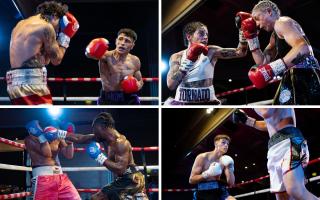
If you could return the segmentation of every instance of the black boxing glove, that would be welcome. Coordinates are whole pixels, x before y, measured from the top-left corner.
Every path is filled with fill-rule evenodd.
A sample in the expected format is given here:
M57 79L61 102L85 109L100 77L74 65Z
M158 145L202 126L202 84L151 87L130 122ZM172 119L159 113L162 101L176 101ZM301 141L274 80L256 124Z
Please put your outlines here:
M249 126L253 127L256 121L257 120L253 118L248 116L244 111L240 109L236 109L236 112L235 110L232 117L233 123L242 123Z

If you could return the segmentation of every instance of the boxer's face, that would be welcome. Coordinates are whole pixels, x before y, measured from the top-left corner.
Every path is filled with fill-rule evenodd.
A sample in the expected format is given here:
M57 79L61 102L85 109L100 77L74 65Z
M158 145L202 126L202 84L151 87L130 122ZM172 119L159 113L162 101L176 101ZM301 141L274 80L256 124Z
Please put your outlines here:
M99 124L95 124L93 127L93 134L94 134L96 139L98 140L96 141L100 141L105 139L104 136L105 138L106 127L102 126L104 125Z
M189 35L187 36L190 43L201 43L205 45L209 44L208 43L208 32L207 27L203 26L201 27L200 27L191 35Z
M121 54L129 53L130 51L134 46L134 42L132 38L127 36L123 33L122 33L117 37L116 42L116 51Z
M221 140L217 140L215 143L215 148L220 152L223 154L225 154L228 150L229 145L229 141L225 139L219 139Z
M274 27L275 19L272 14L272 10L270 9L265 10L267 11L263 11L257 10L252 13L253 18L255 21L257 25L260 29L264 29L265 31L269 32L274 30Z

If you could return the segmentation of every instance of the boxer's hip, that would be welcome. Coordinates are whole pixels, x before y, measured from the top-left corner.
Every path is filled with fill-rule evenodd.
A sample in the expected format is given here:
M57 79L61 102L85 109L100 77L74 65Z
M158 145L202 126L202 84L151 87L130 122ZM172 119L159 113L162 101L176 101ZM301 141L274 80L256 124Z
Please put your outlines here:
M138 105L140 104L140 100L138 95L135 93L127 94L121 91L106 91L102 90L101 89L100 94L98 101L98 104L101 105Z
M185 104L202 103L216 101L220 101L216 98L214 88L212 85L208 87L196 87L198 88L192 87L186 87L178 86L177 91L176 89L175 101L180 102Z

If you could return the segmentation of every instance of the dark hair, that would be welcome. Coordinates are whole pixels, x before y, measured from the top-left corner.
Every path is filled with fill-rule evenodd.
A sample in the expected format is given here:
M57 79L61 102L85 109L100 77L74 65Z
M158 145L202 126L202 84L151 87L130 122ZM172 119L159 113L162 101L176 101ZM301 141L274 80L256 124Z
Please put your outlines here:
M131 29L127 28L123 28L119 30L117 35L119 36L119 35L123 33L124 34L129 37L133 39L134 43L137 39L137 35L135 31Z
M92 126L92 127L97 124L99 124L103 125L108 128L115 128L115 122L111 114L106 112L101 112L103 113L98 114L93 121Z
M48 20L47 16L56 16L59 18L63 17L68 11L68 6L64 4L56 2L57 1L45 1L37 6L36 14L40 14L43 19Z
M183 37L185 46L188 46L187 34L190 35L191 35L199 28L203 26L207 27L206 26L206 25L201 22L197 21L195 22L191 22L185 25L183 29Z
M223 134L218 134L220 135L216 135L214 139L214 143L215 142L221 139L225 139L225 140L229 141L229 144L231 142L231 138L227 135Z

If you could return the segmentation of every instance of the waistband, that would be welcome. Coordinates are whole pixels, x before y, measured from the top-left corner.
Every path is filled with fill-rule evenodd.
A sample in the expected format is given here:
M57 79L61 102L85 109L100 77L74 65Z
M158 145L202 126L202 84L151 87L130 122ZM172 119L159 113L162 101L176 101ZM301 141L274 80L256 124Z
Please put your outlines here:
M222 182L216 181L208 181L210 182L206 182L198 183L198 190L208 190L217 189L223 186L221 183Z
M126 170L121 176L124 176L129 175L134 173L139 172L139 171L138 167L132 165L128 166L128 168Z
M212 86L207 87L191 88L179 86L178 87L176 91L175 99L176 101L188 103L189 102L205 102L217 100L216 96L215 95L214 87Z
M7 85L10 86L15 86L27 84L32 85L46 85L47 83L47 71L45 67L39 68L27 68L23 67L23 68L12 69L12 70L7 71L6 76Z
M46 175L50 175L63 174L61 166L36 166L32 167L32 173L33 177Z
M292 127L287 127L280 130L270 137L268 144L268 149L269 149L276 144L286 139L290 138L299 137L303 138L303 136L301 132L298 128L294 127L290 126Z
M300 58L300 62L292 67L293 68L299 68L312 69L316 69L320 70L320 68L319 64L317 60L314 56L309 54L310 55L304 55Z

